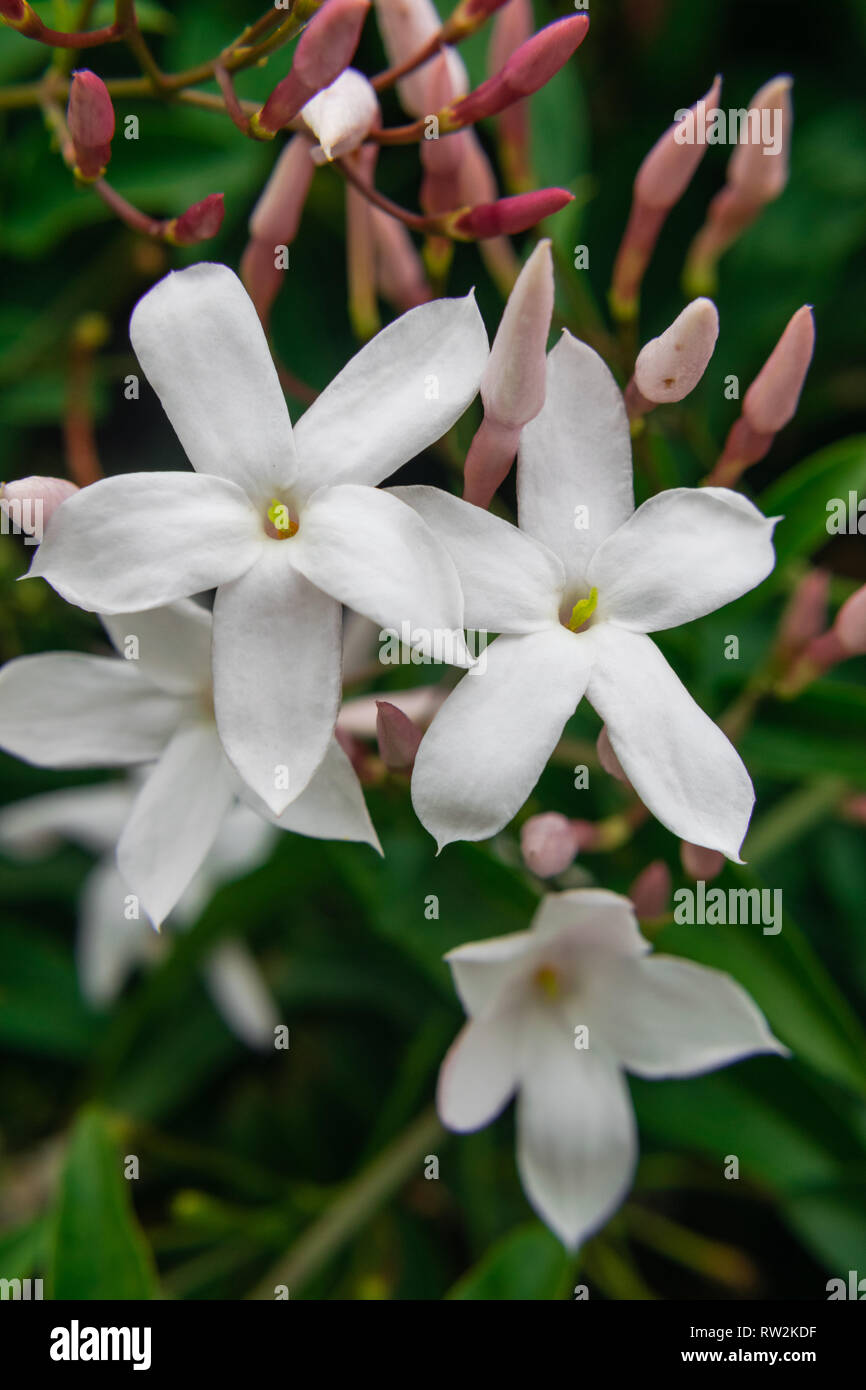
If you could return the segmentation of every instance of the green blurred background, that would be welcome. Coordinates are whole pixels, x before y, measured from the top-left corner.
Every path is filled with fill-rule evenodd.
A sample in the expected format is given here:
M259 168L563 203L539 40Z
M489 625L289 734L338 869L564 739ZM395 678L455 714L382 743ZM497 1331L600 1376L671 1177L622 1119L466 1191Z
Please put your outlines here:
M44 1276L56 1297L240 1298L284 1275L293 1297L337 1299L564 1298L581 1282L598 1298L824 1298L826 1279L866 1270L866 862L863 830L837 813L848 792L866 792L866 662L858 659L817 683L795 701L764 700L741 745L759 794L744 870L728 867L718 884L782 888L786 923L777 937L750 926L660 927L656 945L729 970L749 989L795 1057L787 1064L759 1058L699 1080L633 1084L643 1155L633 1196L603 1232L572 1258L531 1215L514 1171L512 1114L468 1139L442 1136L428 1116L439 1062L462 1019L441 954L461 942L524 928L544 886L520 866L518 823L541 809L599 820L627 804L620 785L592 771L590 790L574 791L571 764L592 761L598 719L584 706L567 730L578 754L550 766L517 823L488 845L450 847L441 857L412 815L405 782L380 779L367 796L386 853L283 836L268 864L222 889L160 967L137 975L112 1009L92 1011L78 994L73 955L77 894L93 860L73 847L28 864L0 858L0 1277ZM775 576L739 603L660 640L693 695L717 717L765 662L788 593L810 562L832 570L835 603L866 579L863 537L826 538L825 501L866 487L864 320L866 316L866 3L844 0L822 7L774 2L592 0L590 36L568 68L531 101L536 181L570 186L577 200L549 224L559 259L559 317L582 333L602 308L638 162L663 129L723 72L723 107L740 106L774 73L793 74L794 134L790 186L722 262L717 300L723 328L713 362L688 408L653 416L640 453L659 484L697 483L710 467L737 412L721 387L730 372L748 384L799 304L814 304L818 346L798 415L744 485L768 512L784 512ZM90 192L75 189L35 109L1 109L0 474L64 474L63 422L74 325L82 314L105 314L111 334L95 358L91 397L105 472L180 465L180 450L148 387L135 405L123 400L122 378L135 368L126 333L131 305L167 268L206 258L239 265L249 213L275 156L216 114L152 101L120 102L110 180L144 210L169 217L214 190L226 193L226 221L216 241L187 253L150 245L118 225ZM274 316L274 342L289 369L321 388L356 349L347 320L342 180L328 170L317 175ZM263 968L291 1037L290 1050L265 1057L247 1051L224 1026L201 982L199 962L224 935L243 936ZM59 648L105 650L97 619L66 606L44 583L15 585L31 555L14 537L0 539L0 658ZM725 147L711 149L664 231L645 286L640 340L660 332L683 306L679 278L684 253L724 175ZM260 12L254 4L191 2L138 9L163 68L174 71L211 56ZM585 857L567 879L624 891L651 859L667 860L676 887L685 883L674 838L652 821L615 852ZM502 303L473 246L459 246L447 292L476 288L492 332ZM0 31L0 85L37 79L50 54L5 28ZM89 779L34 770L0 755L4 803ZM409 207L417 204L418 157L411 147L382 155L379 185ZM404 476L455 485L451 472L479 417L470 411L447 451L411 464ZM263 98L289 65L287 49L237 83L242 96ZM130 54L93 49L84 60L105 78L135 73ZM372 18L357 63L369 73L384 65ZM464 47L472 78L483 77L487 30ZM71 7L44 5L43 18L71 27ZM120 1158L138 1155L140 1179L123 1180ZM138 142L121 138L127 112L140 117ZM572 269L572 247L589 246L589 271ZM726 634L740 636L740 661L723 659ZM425 1155L439 1156L439 1180L424 1179ZM722 1176L729 1154L740 1157L739 1181ZM439 920L424 918L427 895L439 896ZM538 24L568 11L537 4ZM376 688L419 678L409 667ZM111 21L111 6L96 6L94 23Z

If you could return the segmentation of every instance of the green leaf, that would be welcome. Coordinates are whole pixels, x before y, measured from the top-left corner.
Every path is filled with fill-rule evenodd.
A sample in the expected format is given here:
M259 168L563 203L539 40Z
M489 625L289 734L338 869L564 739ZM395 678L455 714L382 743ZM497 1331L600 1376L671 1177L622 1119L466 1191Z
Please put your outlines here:
M80 1112L72 1134L60 1188L48 1285L54 1299L98 1299L149 1300L161 1297L152 1255L134 1214L127 1180L123 1177L122 1160L109 1116L94 1107Z
M509 1300L550 1300L562 1298L569 1282L571 1259L555 1236L539 1224L531 1224L513 1231L493 1246L478 1263L461 1278L446 1295L447 1299L492 1301Z
M759 500L759 506L766 515L782 515L784 519L775 530L775 544L778 567L796 558L810 556L829 539L827 503L834 498L847 502L849 491L860 493L866 488L866 435L857 435L838 441L806 459L788 471L765 491Z

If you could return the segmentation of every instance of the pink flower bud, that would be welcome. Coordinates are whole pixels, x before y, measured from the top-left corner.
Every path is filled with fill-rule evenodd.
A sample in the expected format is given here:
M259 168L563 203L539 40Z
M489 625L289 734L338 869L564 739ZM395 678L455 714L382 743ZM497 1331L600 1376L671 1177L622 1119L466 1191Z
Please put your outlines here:
M576 15L559 20L543 28L516 49L500 72L450 107L444 117L446 124L452 128L474 123L482 118L496 114L514 102L531 94L547 83L566 63L586 36L589 28L589 18L585 15Z
M774 434L783 428L793 417L813 354L815 338L815 328L811 306L805 304L792 317L773 351L747 391L743 401L742 413L754 430L767 434Z
M512 192L524 191L531 187L529 108L527 101L521 100L504 109L496 118L498 137L498 150L507 188ZM495 75L505 64L513 52L532 35L534 24L531 0L509 0L508 4L497 14L488 49L488 72Z
M525 230L560 210L573 200L573 195L565 189L549 188L501 199L489 204L482 204L456 212L447 220L449 233L459 239L471 240L503 235L511 235Z
M825 629L830 578L829 572L819 569L812 569L800 580L782 616L777 641L777 651L781 660L786 660L799 652Z
M788 75L773 79L761 88L750 103L745 128L728 164L727 183L736 190L743 201L760 207L778 197L787 184L790 147L790 132L793 116L790 95L792 80Z
M67 122L75 153L76 171L80 178L91 181L102 176L109 161L115 126L115 116L112 101L105 83L94 73L88 70L79 70L72 75L67 110Z
M317 92L330 86L347 67L355 52L371 0L326 0L300 36L290 73L275 88L265 105L251 120L251 132L260 138L270 138L280 129L289 123Z
M500 425L520 429L536 416L545 402L546 350L554 303L554 278L550 239L543 239L536 247L527 260L506 303L481 382L480 391L486 415Z
M296 237L314 171L309 140L304 135L296 135L289 140L276 162L265 187L250 217L249 227L252 237L272 245L290 245Z
M393 66L398 66L414 57L441 28L441 21L432 0L376 0L377 20L389 62ZM405 110L416 117L426 116L435 110L428 99L429 63L397 81L398 97ZM454 48L447 46L442 50L450 69L455 96L462 95L468 90L468 80L463 62Z
M341 157L358 147L380 119L378 99L372 86L362 74L353 68L346 68L326 90L322 90L303 106L301 114L307 126L317 137L319 144L312 151L312 160L319 165Z
M606 725L603 725L598 737L596 747L598 758L603 770L627 786L631 785L611 745Z
M637 357L634 373L635 384L645 399L655 404L680 401L693 390L702 377L712 355L719 332L718 312L712 301L706 298L699 298L692 301L662 334L645 345Z
M579 824L558 813L553 812L535 815L525 822L521 829L521 849L524 861L532 873L544 878L551 877L561 873L572 863L580 847L580 833Z
M68 497L79 490L75 483L54 477L30 476L4 484L0 484L0 511L14 529L41 541L44 528L55 511Z
M423 263L404 225L380 209L370 206L376 255L376 274L379 290L383 298L401 313L431 299L432 292L426 278Z
M684 113L681 118L666 130L646 156L638 170L634 183L634 196L643 206L668 212L682 197L705 153L710 114L718 106L721 90L721 77L717 74L709 91Z
M372 213L373 206L354 184L348 183L346 189L346 239L349 318L356 337L363 342L373 337L381 326L376 291L376 252ZM376 146L363 146L348 157L364 183L369 185L373 184L378 153Z
M165 239L178 246L189 246L211 238L216 235L220 228L224 217L224 194L215 193L192 205L179 217L170 222L165 233Z
M645 272L666 217L685 191L706 151L709 114L718 105L721 89L721 78L717 76L708 92L661 136L644 159L635 177L631 212L615 263L610 293L611 307L618 318L628 321L636 317L638 296Z
M12 27L16 27L24 21L30 8L23 0L0 0L0 17Z
M468 128L448 139L460 138L463 147L458 172L460 191L458 205L495 202L499 195L499 189L493 169L475 130ZM521 269L521 263L508 236L486 238L479 243L479 250L486 268L503 296L507 298L516 282Z
M680 846L680 857L684 872L695 881L701 880L708 882L716 878L723 868L725 863L725 857L721 852L683 841Z
M458 41L472 34L486 22L489 17L507 3L507 0L461 0L446 22L443 27L443 35L450 40Z
M657 860L650 863L635 879L628 892L638 918L649 920L661 917L669 910L671 897L672 881L670 870L664 860Z
M866 653L866 584L848 598L839 611L833 625L833 630L839 641L850 655L861 655Z
M386 701L377 700L377 711L376 732L380 755L386 766L392 771L411 772L422 735L421 730L396 706Z

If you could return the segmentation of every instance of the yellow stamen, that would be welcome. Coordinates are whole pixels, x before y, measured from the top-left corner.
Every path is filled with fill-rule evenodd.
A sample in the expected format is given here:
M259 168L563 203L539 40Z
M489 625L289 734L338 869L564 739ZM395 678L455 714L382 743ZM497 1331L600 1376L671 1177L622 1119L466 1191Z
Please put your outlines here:
M595 611L598 599L598 587L592 586L589 597L580 600L574 605L571 616L567 626L570 631L577 632L587 621Z
M535 978L536 982L543 992L547 994L550 998L556 998L560 991L560 983L556 970L550 966L543 966L536 973Z
M273 526L280 534L280 539L294 536L298 530L298 523L292 519L289 508L285 503L273 498L267 510L267 517Z

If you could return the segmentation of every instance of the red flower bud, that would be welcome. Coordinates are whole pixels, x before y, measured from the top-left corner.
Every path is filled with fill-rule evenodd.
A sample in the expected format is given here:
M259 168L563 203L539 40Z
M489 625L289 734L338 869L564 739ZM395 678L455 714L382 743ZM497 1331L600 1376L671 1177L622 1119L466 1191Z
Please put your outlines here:
M251 132L260 139L270 139L280 129L286 126L312 97L335 81L351 62L371 0L326 0L301 35L290 72L275 88L264 107L251 118Z
M576 15L557 21L540 30L515 50L499 73L450 106L441 120L446 129L458 128L499 112L542 87L561 69L583 40L589 28L588 15Z
M562 188L548 188L500 199L495 202L459 210L449 215L443 230L458 239L473 240L513 234L523 231L556 212L573 200L573 194Z
M192 205L179 217L170 222L165 232L165 239L175 245L188 246L212 238L220 229L224 215L224 194L215 193Z
M75 153L77 175L82 179L91 181L102 176L110 159L111 143L115 128L115 117L112 101L105 83L94 73L88 70L79 70L72 75L67 110L67 122Z

